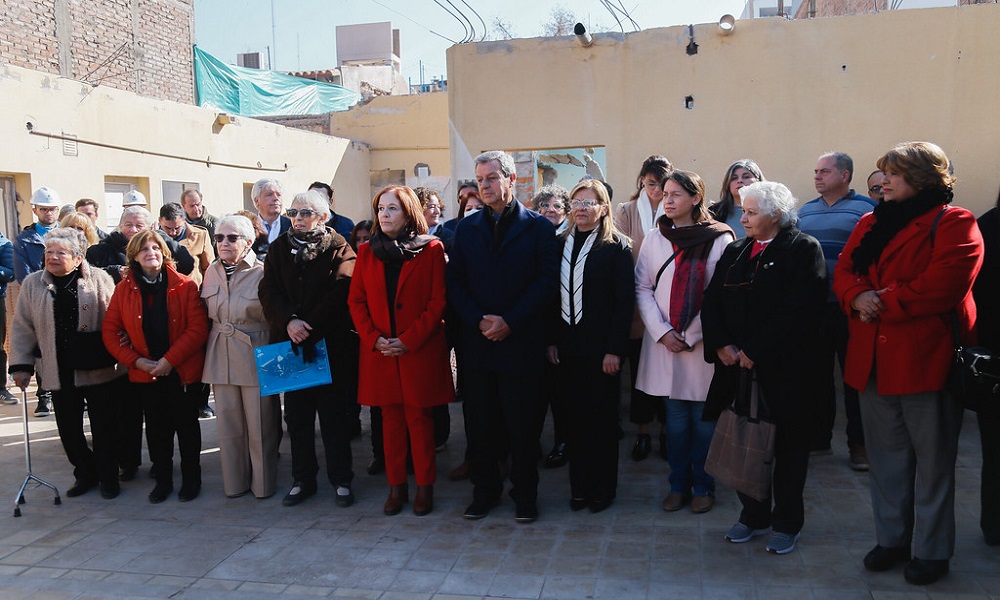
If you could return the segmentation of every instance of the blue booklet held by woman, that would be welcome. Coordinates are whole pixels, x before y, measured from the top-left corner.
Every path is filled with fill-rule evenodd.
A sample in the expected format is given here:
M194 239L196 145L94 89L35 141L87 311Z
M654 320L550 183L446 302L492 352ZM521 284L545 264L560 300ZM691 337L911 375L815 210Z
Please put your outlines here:
M324 339L309 349L314 351L304 352L302 347L298 346L293 347L290 341L286 341L255 348L254 351L260 386L260 392L263 396L304 389L332 383L326 343Z

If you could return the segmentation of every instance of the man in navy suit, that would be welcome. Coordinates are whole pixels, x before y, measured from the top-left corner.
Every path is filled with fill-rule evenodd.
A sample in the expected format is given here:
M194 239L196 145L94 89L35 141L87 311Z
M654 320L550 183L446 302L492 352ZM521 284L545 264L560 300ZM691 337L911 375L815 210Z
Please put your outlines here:
M270 244L291 227L291 222L289 218L282 215L283 210L281 185L277 180L268 178L257 181L251 189L251 198L268 234L259 236L253 245L253 249L262 261Z
M537 519L538 453L542 417L539 409L542 371L545 361L546 315L558 298L559 259L553 225L542 216L525 208L513 197L517 177L512 156L500 151L490 151L476 157L476 177L485 209L459 222L447 270L448 302L459 317L459 345L463 354L463 393L474 496L463 516L468 519L482 519L499 500L504 486L498 463L508 449L512 463L510 475L517 522L528 523Z

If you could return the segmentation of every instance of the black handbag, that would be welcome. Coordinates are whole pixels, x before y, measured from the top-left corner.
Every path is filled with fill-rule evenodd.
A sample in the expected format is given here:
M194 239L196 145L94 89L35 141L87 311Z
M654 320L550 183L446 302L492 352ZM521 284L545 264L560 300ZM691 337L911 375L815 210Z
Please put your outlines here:
M947 390L955 400L961 402L966 409L977 412L984 409L994 409L1000 406L1000 357L993 354L990 349L982 347L966 347L961 345L959 340L957 315L953 311L952 316L952 330L955 346L953 362L949 375Z
M722 412L716 426L705 463L705 471L714 477L717 481L759 501L763 501L770 497L772 484L775 438L775 424L761 418L763 399L753 370L740 369L740 387L738 403L749 402L749 414L740 416L731 406Z

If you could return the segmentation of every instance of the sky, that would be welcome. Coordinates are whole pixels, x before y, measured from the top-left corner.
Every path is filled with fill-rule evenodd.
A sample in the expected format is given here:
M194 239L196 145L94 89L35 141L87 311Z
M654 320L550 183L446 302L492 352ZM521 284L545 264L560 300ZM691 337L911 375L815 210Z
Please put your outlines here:
M413 84L420 83L421 61L425 82L446 75L446 49L467 35L463 26L434 0L195 0L196 42L201 49L230 64L235 64L237 53L261 51L267 61L267 48L271 47L273 68L283 71L323 70L336 67L335 26L340 25L388 21L400 30L402 73ZM450 0L468 16L477 29L477 41L483 27L469 6L476 11L489 26L496 16L511 24L514 37L538 37L555 7L562 7L573 13L592 30L621 29L600 0ZM739 17L746 0L623 0L623 4L641 29L712 22L728 12ZM629 24L625 24L626 33L636 30ZM448 0L439 0L441 4L450 7Z

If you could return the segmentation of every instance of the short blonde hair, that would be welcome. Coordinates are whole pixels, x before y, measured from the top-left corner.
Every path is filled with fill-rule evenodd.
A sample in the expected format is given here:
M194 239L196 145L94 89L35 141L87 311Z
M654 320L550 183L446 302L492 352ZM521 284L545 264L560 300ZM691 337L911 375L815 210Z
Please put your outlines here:
M65 216L59 223L59 227L69 227L80 231L83 233L88 245L95 245L100 241L94 223L87 215L78 212L74 212Z
M151 229L145 229L133 235L126 248L126 258L130 267L135 272L141 272L141 268L138 265L136 258L143 247L149 241L154 241L159 247L163 256L164 265L173 265L174 261L172 257L172 253L166 242L159 233Z

